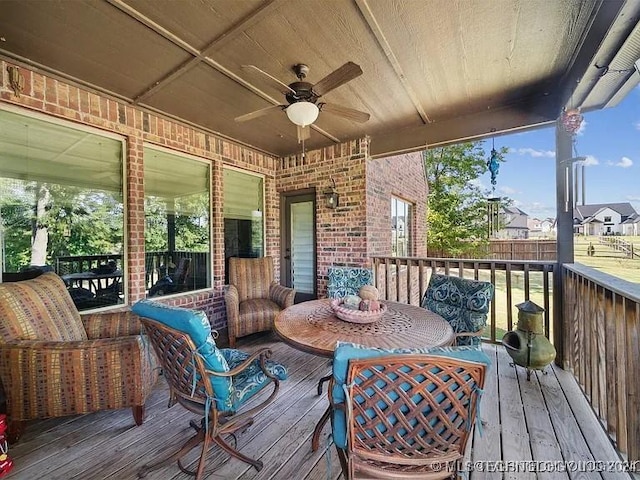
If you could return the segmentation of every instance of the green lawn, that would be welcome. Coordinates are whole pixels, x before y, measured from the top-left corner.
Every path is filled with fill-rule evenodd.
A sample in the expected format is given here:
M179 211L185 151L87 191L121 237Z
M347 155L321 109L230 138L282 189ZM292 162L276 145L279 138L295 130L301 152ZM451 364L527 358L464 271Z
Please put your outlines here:
M598 244L598 237L580 236L574 238L574 253L575 261L607 273L635 283L640 283L640 258L634 256L634 259L626 258L623 252L617 251L606 245ZM634 244L634 248L640 253L640 237L617 237ZM590 242L595 247L595 256L588 256L587 252Z
M625 258L624 254L608 246L599 244L597 237L575 237L575 261L612 275L616 276L635 283L640 283L640 258L629 259ZM496 289L495 297L496 319L496 337L499 341L505 332L509 330L507 322L507 311L506 278L505 272L496 272L496 279L495 283ZM525 301L524 288L524 272L512 272L512 329L517 327L517 304ZM542 274L537 272L530 272L530 299L539 305L544 307ZM619 237L634 244L634 248L640 252L640 237ZM595 249L595 256L587 256L587 249L591 242ZM490 281L490 272L480 272L480 279ZM465 271L465 278L472 278L473 271ZM550 318L553 318L552 305L549 305L550 311ZM549 284L550 289L553 287L551 278ZM490 336L490 331L487 329L486 336Z

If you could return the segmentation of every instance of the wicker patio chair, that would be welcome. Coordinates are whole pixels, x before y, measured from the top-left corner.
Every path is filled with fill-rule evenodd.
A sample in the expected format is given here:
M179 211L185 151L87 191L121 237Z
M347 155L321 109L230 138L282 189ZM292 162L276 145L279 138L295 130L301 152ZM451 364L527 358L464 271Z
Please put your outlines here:
M418 350L401 353L397 350L370 349L350 344L340 344L336 350L329 398L332 406L332 426L333 438L346 479L438 479L455 478L466 447L470 432L475 422L489 358L481 351L473 347L462 347L462 352L450 347L427 349L421 354Z
M440 315L450 323L456 335L454 344L459 346L466 345L480 345L482 332L487 323L487 317L494 292L494 285L488 282L465 279L457 277L433 273L431 277L421 303L423 307Z
M197 480L202 478L209 446L216 444L229 454L251 465L258 471L263 467L262 462L244 455L228 442L226 438L244 430L253 423L253 416L274 400L278 392L280 381L286 379L286 367L267 359L272 355L270 349L262 348L251 355L234 349L218 349L213 338L210 325L205 314L199 311L167 306L147 300L141 300L131 309L139 315L162 365L163 374L170 388L169 408L177 402L186 409L204 417L200 423L190 422L196 433L177 452L166 458L139 468L138 475L141 479L151 471L176 461L183 472L195 476ZM202 447L197 467L194 472L183 465L182 458L201 443ZM272 391L258 404L249 409L239 411L245 403L270 384Z
M115 312L80 315L62 279L50 271L30 280L0 284L0 378L6 397L10 441L16 441L21 433L27 420L88 413L103 410L132 407L135 423L139 425L143 423L145 401L157 379L156 357L141 334L140 320L129 312Z
M235 347L236 339L253 333L272 330L276 315L282 310L294 304L295 290L278 284L274 279L273 257L253 258L242 258L230 257L229 262L229 284L224 294L226 306L228 327L229 345Z

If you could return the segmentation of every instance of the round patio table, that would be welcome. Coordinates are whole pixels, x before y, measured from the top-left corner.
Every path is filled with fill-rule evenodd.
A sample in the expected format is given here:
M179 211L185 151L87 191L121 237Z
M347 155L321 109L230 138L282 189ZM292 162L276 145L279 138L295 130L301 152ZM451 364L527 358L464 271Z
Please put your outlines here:
M278 315L274 323L274 331L284 342L299 350L320 356L332 358L337 341L351 342L370 347L389 348L419 348L450 345L454 338L454 332L449 323L437 314L420 307L401 303L384 301L388 309L379 321L368 324L359 324L346 322L335 317L329 298L300 303L287 308ZM312 440L312 449L317 451L321 430L330 416L330 408L323 415L315 428Z

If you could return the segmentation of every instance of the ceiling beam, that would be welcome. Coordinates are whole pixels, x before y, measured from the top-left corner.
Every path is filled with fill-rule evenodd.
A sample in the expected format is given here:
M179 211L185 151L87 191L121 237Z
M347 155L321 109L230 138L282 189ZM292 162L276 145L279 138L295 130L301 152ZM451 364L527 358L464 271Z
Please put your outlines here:
M409 97L424 124L430 123L430 120L419 100L415 92L409 83L399 62L377 20L370 8L367 0L355 0L355 2L369 28L393 69L403 88Z
M148 17L126 3L122 0L105 0L117 8L193 56L194 57L184 62L168 74L154 82L134 98L133 104L141 102L202 62L206 63L211 67L247 88L257 95L271 103L278 104L273 98L236 75L232 74L218 63L208 57L214 50L241 33L247 28L263 19L281 0L268 0L233 24L209 43L204 49L199 50L185 41L154 22Z
M199 50L169 31L129 5L123 0L105 0L122 11L193 56L194 57L184 62L175 69L149 86L133 99L133 105L143 105L145 100L159 90L167 86L172 82L199 64L204 63L212 68L273 105L278 105L283 103L234 73L209 56L229 41L262 19L288 0L268 0L233 24L220 34L201 50ZM311 125L314 130L334 142L341 141L333 135L317 126Z
M536 100L532 99L525 103L514 104L503 108L487 110L465 116L419 126L411 127L384 134L370 134L370 155L374 158L394 155L422 150L436 146L442 146L467 141L476 141L488 136L544 125L555 121L557 117L553 108L558 99L553 100L548 97L543 97ZM488 125L492 127L490 131Z

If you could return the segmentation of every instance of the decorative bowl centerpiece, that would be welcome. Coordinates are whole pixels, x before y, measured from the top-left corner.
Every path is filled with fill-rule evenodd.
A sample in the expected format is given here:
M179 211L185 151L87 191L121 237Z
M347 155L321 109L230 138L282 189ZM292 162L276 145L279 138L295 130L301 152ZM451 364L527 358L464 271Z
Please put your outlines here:
M387 306L378 301L378 292L376 288L372 286L365 286L360 289L359 295L349 295L343 298L338 298L331 301L332 308L336 316L340 319L347 322L362 324L372 323L380 320L387 310Z

